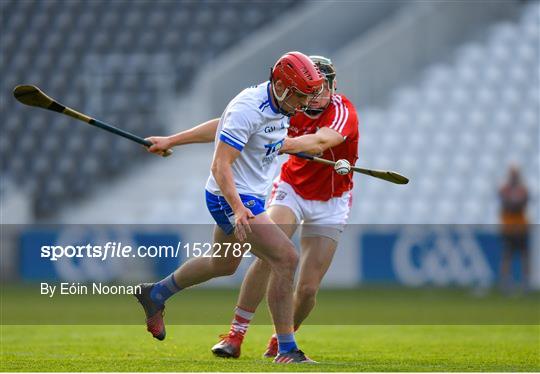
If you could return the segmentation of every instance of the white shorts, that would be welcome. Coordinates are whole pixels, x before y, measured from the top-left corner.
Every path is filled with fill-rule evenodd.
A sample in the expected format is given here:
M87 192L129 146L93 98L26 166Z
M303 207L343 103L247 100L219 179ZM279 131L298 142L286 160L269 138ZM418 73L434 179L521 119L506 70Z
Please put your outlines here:
M332 198L326 201L311 200L307 200L298 195L294 190L291 185L279 179L279 176L274 182L271 196L268 202L268 207L276 205L286 206L292 210L296 217L297 223L302 223L302 237L325 236L337 241L347 222L352 202L352 195L351 191L347 191L340 197Z

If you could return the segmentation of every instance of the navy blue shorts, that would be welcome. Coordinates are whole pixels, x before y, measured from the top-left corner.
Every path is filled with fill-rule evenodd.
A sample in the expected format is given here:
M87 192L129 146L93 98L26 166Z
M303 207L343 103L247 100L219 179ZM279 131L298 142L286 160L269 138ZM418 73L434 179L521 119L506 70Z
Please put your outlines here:
M206 192L206 202L208 209L218 226L228 235L232 234L234 231L234 214L231 207L223 196L215 195L207 191ZM265 211L265 201L257 197L249 195L239 194L241 200L246 208L248 208L255 216Z

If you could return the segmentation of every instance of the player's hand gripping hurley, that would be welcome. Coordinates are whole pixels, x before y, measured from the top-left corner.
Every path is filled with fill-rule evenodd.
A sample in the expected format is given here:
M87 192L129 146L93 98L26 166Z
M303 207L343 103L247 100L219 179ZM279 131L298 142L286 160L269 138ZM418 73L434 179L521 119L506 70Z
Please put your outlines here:
M153 143L129 132L120 129L72 109L61 104L44 93L38 87L31 85L19 85L14 88L13 93L14 97L20 102L26 105L43 108L61 113L107 131L138 143L147 147L151 147ZM163 152L162 156L165 157L172 155L172 150L169 149Z
M351 171L357 172L387 181L392 183L399 184L407 184L410 180L397 172L391 171L375 170L362 168L351 166ZM335 166L336 162L322 158L303 153L294 153L295 156L311 160L317 162L326 164L331 166Z

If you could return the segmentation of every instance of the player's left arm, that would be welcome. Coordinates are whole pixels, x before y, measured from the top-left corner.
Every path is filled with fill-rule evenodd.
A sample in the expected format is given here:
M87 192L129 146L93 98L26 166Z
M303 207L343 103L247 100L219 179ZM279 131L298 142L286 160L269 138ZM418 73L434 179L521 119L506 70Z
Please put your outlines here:
M214 141L220 118L215 118L200 124L187 130L168 136L154 136L146 138L146 140L150 141L153 145L147 149L152 153L156 153L161 155L164 151L176 146L197 143L208 143Z
M323 127L314 134L303 135L295 138L285 138L284 143L280 151L282 153L297 153L302 152L312 154L319 154L323 152L327 149L338 145L345 141L345 137L338 132L327 127Z

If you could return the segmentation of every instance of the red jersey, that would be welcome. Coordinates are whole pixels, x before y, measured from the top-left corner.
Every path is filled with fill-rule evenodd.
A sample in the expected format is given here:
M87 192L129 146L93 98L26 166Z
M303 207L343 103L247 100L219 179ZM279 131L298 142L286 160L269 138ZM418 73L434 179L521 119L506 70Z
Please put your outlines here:
M321 127L328 127L340 133L346 140L342 143L326 150L321 157L334 161L341 159L347 159L351 165L355 165L358 155L358 141L359 137L357 113L353 104L343 95L334 94L331 102L318 119L312 119L302 113L292 117L288 131L288 137L297 137L302 135L316 133ZM345 175L338 175L332 167L304 159L291 155L282 166L280 178L292 186L296 193L306 200L315 200L326 201L334 197L340 197L343 193L352 189L353 185L352 173Z

